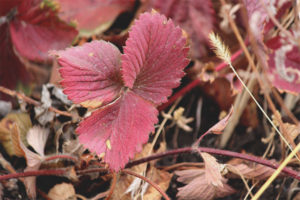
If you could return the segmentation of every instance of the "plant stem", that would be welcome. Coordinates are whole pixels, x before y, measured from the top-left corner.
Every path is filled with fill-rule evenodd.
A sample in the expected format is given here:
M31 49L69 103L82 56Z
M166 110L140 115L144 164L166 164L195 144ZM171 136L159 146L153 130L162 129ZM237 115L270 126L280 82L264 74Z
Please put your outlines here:
M260 164L271 168L276 169L279 167L279 164L270 161L254 156L253 156L246 154L239 153L226 150L215 149L213 148L200 147L196 149L192 147L186 147L184 148L183 148L172 150L166 152L154 154L150 156L129 162L126 166L126 168L129 168L136 165L154 160L168 156L180 154L185 153L191 153L199 151L213 154L226 156L243 159L246 160ZM289 168L285 167L282 171L287 175L296 179L300 180L300 174L296 171Z
M46 158L45 157L45 161L49 161L57 159L66 159L71 160L76 163L78 160L76 157L70 155L66 155L60 154L58 155L50 156Z
M11 90L2 86L0 86L0 92L4 93L13 97L17 97L17 98L35 106L41 106L41 103L29 97L28 97L21 93L17 92L13 90ZM70 117L72 117L72 115L70 113L56 109L56 108L50 106L48 109L48 110L56 113L62 115Z
M166 200L170 200L170 199L164 191L155 183L146 177L142 176L143 175L138 174L135 172L125 169L123 169L122 172L128 174L139 178L148 183L158 191Z
M0 181L3 180L14 178L26 177L30 176L34 176L49 175L62 175L66 173L68 171L65 169L53 169L49 170L44 170L30 171L18 173L14 173L3 175L0 176Z

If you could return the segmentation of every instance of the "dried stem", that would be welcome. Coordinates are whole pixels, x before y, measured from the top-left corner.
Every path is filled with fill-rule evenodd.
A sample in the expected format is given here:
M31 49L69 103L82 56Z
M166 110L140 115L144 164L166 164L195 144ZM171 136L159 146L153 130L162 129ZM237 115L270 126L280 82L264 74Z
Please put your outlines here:
M0 181L3 180L14 178L26 177L33 176L50 175L63 175L67 173L69 171L65 169L52 169L50 170L44 170L30 171L17 173L13 173L4 175L0 175Z
M215 149L213 148L199 147L195 152L195 148L191 147L188 147L184 148L176 149L161 153L153 154L147 157L132 161L127 164L126 167L127 168L147 162L157 159L159 159L168 156L186 153L193 153L197 152L197 151L209 153L219 155L232 157L250 161L259 164L275 169L279 168L279 164L254 156L246 154L234 152L226 150ZM300 174L296 171L295 171L290 168L285 167L282 171L287 175L294 178L298 180L300 180Z
M66 159L71 160L76 163L78 160L76 157L70 155L66 155L60 154L59 155L55 155L51 156L45 158L45 161L49 161L57 159Z
M143 175L138 174L135 172L125 169L123 169L122 172L136 177L139 178L148 183L158 191L166 200L170 200L170 199L164 191L155 183L146 177L142 176Z
M265 115L266 118L270 123L275 130L281 137L285 144L289 147L292 152L293 148L291 147L295 148L295 144L293 140L291 140L291 139L287 133L283 125L283 123L278 113L274 104L271 99L270 94L266 91L270 91L270 89L269 85L264 84L264 83L261 78L260 74L257 69L245 44L237 27L237 26L231 17L228 11L227 12L227 16L229 20L230 25L236 37L239 42L252 69L257 77L258 81L259 84L262 89L262 90L270 108L275 116L276 120L278 121L280 125L280 129L282 130L283 134L281 134L281 133L268 116L269 115ZM225 0L221 0L221 3L224 7L226 4ZM253 39L253 35L250 35L250 41L253 42L254 38ZM264 111L261 106L260 107L258 103L258 106L263 113L264 113ZM300 162L299 156L300 157L300 153L299 155L297 153L297 158ZM251 32L250 30L249 28L249 32ZM233 66L232 69L234 70ZM290 146L291 143L292 147ZM243 82L242 83L244 86Z
M17 98L26 102L33 105L37 106L41 106L41 103L31 98L26 96L23 94L9 89L2 86L0 86L0 92L2 92L13 97L17 97ZM56 113L62 115L70 117L72 117L72 115L70 113L63 111L57 109L53 107L52 107L47 108L51 111Z
M117 181L117 176L115 172L112 173L113 177L112 182L109 190L105 199L105 200L109 200L111 197L115 188Z
M252 199L255 200L257 200L261 195L267 188L276 178L290 161L300 149L300 142L296 147L289 155L281 164L277 169L272 175L264 184L255 195Z

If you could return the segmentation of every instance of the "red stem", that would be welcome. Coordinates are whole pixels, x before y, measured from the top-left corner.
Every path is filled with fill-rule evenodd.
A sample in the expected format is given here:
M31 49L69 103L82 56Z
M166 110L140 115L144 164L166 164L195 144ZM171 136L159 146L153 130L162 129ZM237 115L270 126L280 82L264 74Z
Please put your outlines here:
M195 79L177 92L172 96L171 96L167 102L158 107L158 110L161 111L165 109L178 99L180 97L184 95L198 85L201 81L200 79ZM237 51L231 56L231 60L232 62L238 58L243 52L243 50L241 49ZM215 69L216 71L220 71L221 70L227 66L227 63L223 62L222 61Z
M140 159L129 162L126 166L126 168L129 168L133 166L153 160L165 157L167 156L180 154L185 153L190 153L199 151L214 154L226 156L243 159L246 160L267 166L271 168L276 169L279 167L279 164L254 156L253 156L246 154L238 153L226 150L215 149L213 148L200 147L196 149L191 147L185 147L187 148L182 148L168 151L166 152L154 154ZM299 180L300 180L300 173L290 168L285 167L282 171L283 172L287 175Z
M3 180L14 178L26 177L30 176L34 176L49 175L62 175L66 173L68 171L65 169L54 169L50 170L45 170L29 171L26 172L14 173L3 175L0 176L0 181Z
M50 156L45 159L45 161L49 161L57 159L66 159L74 161L75 163L79 160L75 157L70 155L66 155L60 154L58 155Z

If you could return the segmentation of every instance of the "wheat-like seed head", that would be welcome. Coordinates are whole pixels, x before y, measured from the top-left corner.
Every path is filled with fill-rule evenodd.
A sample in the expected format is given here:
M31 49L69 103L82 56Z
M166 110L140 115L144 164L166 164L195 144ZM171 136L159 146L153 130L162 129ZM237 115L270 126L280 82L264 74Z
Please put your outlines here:
M213 49L216 55L221 59L229 64L231 61L230 62L231 55L228 47L224 44L219 36L213 32L212 31L209 35L209 38L212 45L214 49Z

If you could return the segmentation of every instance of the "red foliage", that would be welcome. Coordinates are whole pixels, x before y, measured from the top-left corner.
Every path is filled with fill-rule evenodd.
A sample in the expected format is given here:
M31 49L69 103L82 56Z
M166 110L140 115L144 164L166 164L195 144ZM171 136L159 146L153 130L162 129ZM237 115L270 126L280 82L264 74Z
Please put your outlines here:
M110 164L111 169L116 171L125 166L129 159L133 157L136 152L141 150L141 145L147 141L149 132L154 131L154 124L158 122L157 117L158 112L154 106L167 101L167 96L171 95L171 89L179 85L180 78L184 75L183 70L189 61L186 59L188 48L185 48L186 41L182 34L182 30L174 25L172 21L161 15L155 14L145 13L136 21L129 34L129 38L126 43L126 47L120 61L120 53L117 48L110 44L102 41L85 44L81 47L75 47L63 51L53 52L59 56L58 61L62 67L60 71L64 79L62 83L70 99L87 107L98 107L103 103L107 105L96 111L82 122L77 130L79 134L79 140L88 148L98 154L105 153L105 161Z
M29 60L40 61L49 60L48 51L54 49L61 49L71 44L72 41L77 34L77 32L74 28L59 20L57 16L57 11L52 4L39 0L28 0L18 1L4 1L1 6L0 15L4 21L0 28L1 40L0 58L1 64L0 84L10 88L14 88L19 80L27 82L28 78L25 68L14 52L14 48L20 56L22 56ZM14 74L10 72L14 70Z
M205 44L208 44L208 34L212 31L214 27L215 15L212 5L211 1L203 0L171 0L167 1L155 0L150 0L152 7L168 17L172 18L173 21L187 32L191 40L191 52L192 57L197 58L202 57L206 55L206 51Z

